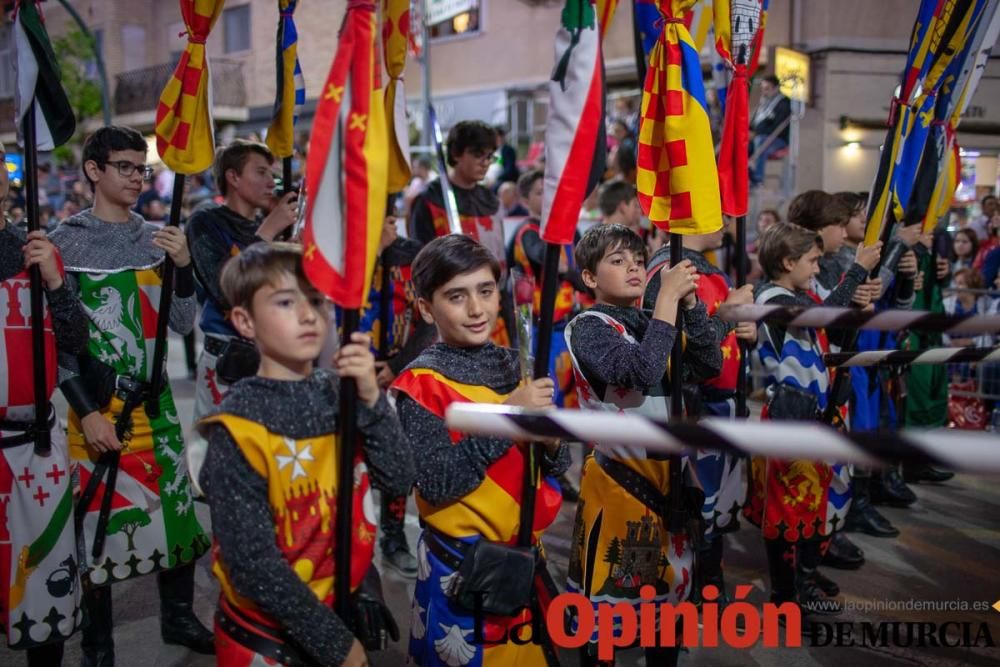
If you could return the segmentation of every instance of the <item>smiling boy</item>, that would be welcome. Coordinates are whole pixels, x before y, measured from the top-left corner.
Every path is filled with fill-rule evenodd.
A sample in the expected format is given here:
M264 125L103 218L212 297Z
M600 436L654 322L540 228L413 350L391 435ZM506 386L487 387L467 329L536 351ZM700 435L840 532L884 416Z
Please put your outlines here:
M486 402L537 408L551 407L554 385L549 377L523 383L517 351L492 344L489 339L499 313L499 264L488 250L465 235L451 235L436 239L423 248L414 261L412 274L422 318L436 327L441 341L426 349L393 383L400 419L413 448L417 466L416 501L424 527L418 547L418 565L409 650L411 661L424 667L461 664L504 665L543 665L551 647L528 642L474 643L474 611L449 597L449 584L466 557L484 541L498 545L514 544L520 526L527 445L498 437L464 436L448 429L444 419L447 406L455 402ZM553 478L569 467L569 456L565 446L549 446L541 458L541 472L532 524L536 542L555 519L561 505L561 493ZM539 600L514 615L486 615L485 637L506 636L511 626L525 624L534 614L545 614L545 604L556 589L543 567L536 567L535 573L524 572L526 587L533 587ZM511 582L495 580L502 587Z
M375 531L370 485L395 495L407 493L412 483L412 457L399 424L378 384L368 336L356 332L334 358L334 371L313 368L329 328L328 301L307 282L301 266L301 248L295 244L258 242L227 263L219 280L238 334L255 342L261 358L258 374L235 383L216 414L200 422L210 446L199 478L210 506L215 544L213 570L222 587L216 624L216 645L219 664L247 665L275 661L283 664L366 665L364 647L384 646L386 634L399 638L396 626L380 597L377 580L371 581ZM358 393L357 420L363 443L354 464L352 543L346 547L335 544L333 521L337 501L339 397L342 377L356 380ZM368 629L352 631L333 611L335 553L350 555L355 628L360 618L375 621Z

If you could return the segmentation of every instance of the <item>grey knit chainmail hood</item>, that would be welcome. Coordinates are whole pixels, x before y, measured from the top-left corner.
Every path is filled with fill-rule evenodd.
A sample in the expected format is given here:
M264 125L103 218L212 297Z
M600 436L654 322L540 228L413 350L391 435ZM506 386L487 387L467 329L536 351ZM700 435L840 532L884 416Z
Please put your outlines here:
M92 209L88 209L63 221L49 237L59 249L66 271L81 273L114 273L127 270L141 270L154 268L164 261L165 252L152 243L152 235L158 228L148 223L139 215L130 211L128 221L120 223L106 222L95 216Z

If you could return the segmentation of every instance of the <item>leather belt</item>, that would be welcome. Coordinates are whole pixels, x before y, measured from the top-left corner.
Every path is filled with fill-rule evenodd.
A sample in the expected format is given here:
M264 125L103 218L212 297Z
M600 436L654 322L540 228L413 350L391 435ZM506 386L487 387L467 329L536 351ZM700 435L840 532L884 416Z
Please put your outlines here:
M619 461L608 456L597 449L594 453L594 460L608 476L631 495L657 515L664 519L668 516L669 504L669 496L663 494L645 477Z
M263 625L246 617L228 604L223 604L216 610L215 619L220 628L238 644L268 659L289 667L307 667L316 663L303 656L301 652L290 644L274 637L276 630Z
M10 431L19 432L18 434L4 437L0 437L0 449L15 447L35 441L38 435L37 424L34 420L30 421L21 421L0 419L0 431ZM46 423L49 431L56 425L56 415L50 404L49 409L49 417Z

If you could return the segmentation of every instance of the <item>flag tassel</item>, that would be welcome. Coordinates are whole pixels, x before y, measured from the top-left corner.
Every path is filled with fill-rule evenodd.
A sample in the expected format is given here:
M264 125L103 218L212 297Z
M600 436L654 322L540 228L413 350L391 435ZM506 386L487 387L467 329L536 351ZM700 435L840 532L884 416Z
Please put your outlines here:
M33 380L36 433L34 448L37 455L45 456L49 454L51 445L48 424L48 406L46 360L45 351L43 290L40 267L34 264L29 270L30 284L30 307L32 322L31 333L33 362ZM37 164L37 144L35 114L35 104L31 103L24 116L22 126L25 148L25 157L26 204L29 232L40 230L39 214Z

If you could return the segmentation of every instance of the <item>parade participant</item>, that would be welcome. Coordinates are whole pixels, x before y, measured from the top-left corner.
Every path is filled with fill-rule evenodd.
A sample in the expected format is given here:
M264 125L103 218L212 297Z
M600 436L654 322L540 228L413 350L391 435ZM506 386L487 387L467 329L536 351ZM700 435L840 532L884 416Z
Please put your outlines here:
M23 233L0 214L0 292L7 295L5 306L0 312L3 352L0 362L4 389L0 403L0 546L0 621L5 629L9 649L26 650L28 667L47 667L61 664L64 641L80 626L80 589L72 513L73 502L69 454L66 439L53 408L49 405L49 452L36 451L37 434L35 417L32 321L24 315L29 312L30 290L29 267L39 266L44 292L46 396L50 399L56 385L56 352L74 355L87 344L86 320L75 295L65 282L60 258L42 230ZM0 168L0 202L8 195L8 171ZM7 155L0 143L0 166Z
M720 304L736 305L753 303L752 286L746 285L734 290L727 275L706 258L705 252L717 249L722 245L723 232L721 228L717 232L684 236L683 258L691 262L699 277L696 295L705 306L715 332L715 341L721 341L722 372L698 385L700 415L734 418L736 414L735 398L741 357L740 340L753 345L757 332L755 323L728 323L715 316ZM739 529L738 518L746 501L747 487L747 459L717 452L699 450L695 464L699 481L705 494L705 501L701 509L706 528L703 542L699 546L694 592L697 596L705 584L713 584L719 589L721 602L727 601L723 570L723 535ZM660 290L660 271L669 264L670 250L669 244L656 252L647 264L647 285L643 304L655 304Z
M378 255L367 299L361 314L359 330L371 334L379 387L386 390L393 380L419 353L433 342L435 334L434 327L419 320L416 311L416 298L411 277L412 263L421 246L415 240L398 237L395 217L388 217L383 226ZM382 562L408 578L416 577L417 564L408 544L404 529L407 494L393 497L383 493L380 497L379 529Z
M481 121L461 121L452 127L448 134L446 145L447 162L452 173L442 175L428 185L425 191L413 203L408 224L408 236L424 246L435 238L451 233L441 178L448 178L456 203L462 231L488 249L500 263L506 262L505 241L502 222L499 216L499 200L491 190L480 184L493 160L497 144L496 130ZM508 345L511 339L512 311L510 300L506 295L501 295L502 311L491 339L499 345Z
M398 630L380 596L372 565L375 531L370 485L392 495L406 495L413 481L413 458L392 408L378 386L368 335L358 333L334 356L333 371L313 368L328 331L328 301L306 281L299 245L258 243L248 247L225 266L220 281L236 332L255 343L262 359L257 375L236 382L216 413L199 425L210 444L200 479L210 506L215 543L213 571L222 588L216 619L216 643L218 664L243 667L275 661L281 664L367 665L364 647L383 646L386 633L398 640ZM338 491L338 436L340 378L354 378L358 393L358 426L363 443L355 459L352 542L347 548L335 544L334 517ZM333 610L335 556L350 556L354 633Z
M679 335L675 326L679 307L684 309L684 331L687 336L684 368L687 381L699 382L720 373L721 353L705 309L695 294L699 276L689 260L660 271L661 285L651 313L635 306L646 288L646 258L643 240L624 225L608 224L589 229L575 246L575 259L583 281L595 297L595 305L572 320L565 333L572 358L581 408L616 412L632 412L660 418L668 417L668 360ZM688 599L692 584L692 548L685 528L671 527L670 494L683 493L674 483L676 458L648 456L642 448L618 447L598 450L585 460L566 587L591 599L596 615L608 612L597 603L626 603L638 609L641 602L678 603ZM646 648L647 664L666 665L677 663L678 646ZM582 665L597 664L594 649L595 636L581 651ZM703 499L698 492L696 500L683 498L689 511L699 515ZM652 600L640 596L640 589L648 584L656 590Z
M819 571L821 543L837 526L828 515L834 510L829 503L830 486L835 476L831 466L823 462L755 458L752 462L751 496L744 515L761 527L766 547L771 583L771 602L798 602L807 613L838 614L842 607L833 597L840 590ZM763 419L816 420L827 405L830 380L822 358L828 347L825 332L807 327L788 327L774 323L761 323L756 351L765 370L768 399L762 414ZM821 301L811 290L823 250L822 237L815 232L790 223L777 223L761 236L760 259L767 280L755 289L755 301L759 304L813 306ZM848 273L857 286L868 272L860 263ZM878 256L878 248L863 253L862 258L867 264L869 255Z
M448 405L455 402L501 403L532 408L552 407L553 381L547 377L522 384L517 351L491 344L489 336L499 312L499 264L489 251L465 235L448 235L425 246L412 265L421 318L435 325L441 341L426 349L393 383L400 419L414 452L417 468L416 501L424 527L418 547L418 573L412 612L409 655L413 663L425 667L440 665L546 665L554 658L550 644L511 640L512 626L530 627L532 618L544 619L547 604L556 591L539 552L541 533L553 523L561 506L560 490L552 477L567 470L570 456L565 446L548 445L540 457L542 477L536 490L534 517L522 517L527 444L496 437L463 436L448 429L443 418ZM536 547L515 546L521 523L530 520ZM492 558L502 553L501 559L516 566L510 572L489 569ZM474 613L475 597L481 601L482 613ZM455 585L458 571L466 585Z
M230 343L237 334L228 319L228 309L219 286L219 276L226 261L254 242L271 240L294 223L297 215L296 193L290 192L277 199L274 190L275 184L272 169L275 159L269 148L262 143L237 139L217 152L213 168L215 180L225 201L223 205L200 210L191 216L186 231L198 288L198 298L202 309L199 324L204 337L203 349L198 361L193 418L197 422L221 402L229 386L216 372L220 357L226 357L222 365L224 376L238 370L245 376L257 371L251 354L243 369L231 368L243 349L238 341ZM197 461L192 459L192 480L197 482L197 470L204 455L202 443ZM258 218L258 211L266 212L266 217ZM189 450L194 443L188 442Z
M828 306L845 306L850 303L863 308L879 298L882 286L881 277L871 280L867 274L872 267L856 264L864 235L863 208L852 193L832 195L820 190L810 190L797 196L789 206L788 221L821 236L823 252L818 261L819 271L814 278L811 290ZM891 536L898 533L892 524L870 504L869 472L837 463L832 466L833 478L828 497L829 506L828 519L836 522L822 546L824 564L841 569L854 569L864 564L864 553L839 528L843 528L850 514L872 534ZM836 349L838 342L852 343L849 333L843 341L832 331L831 347ZM836 412L837 424L843 424L842 413ZM828 591L837 591L835 586L826 583ZM891 281L891 274L886 274L886 279ZM851 369L863 372L867 369Z
M156 572L161 601L160 626L162 639L206 654L215 651L212 636L193 613L194 562L210 545L195 515L184 455L184 443L170 387L165 377L160 396L148 397L160 290L174 289L174 297L168 317L170 328L183 335L193 328L196 303L190 257L184 235L174 226L158 230L130 210L151 170L145 164L147 143L141 134L128 127L112 126L99 129L83 144L83 169L94 193L94 206L63 222L51 237L63 256L68 284L79 297L87 317L89 342L79 355L60 354L60 386L69 403L68 434L72 458L79 464L82 509L76 511L86 559L79 567L85 583L84 607L90 622L83 629L84 664L109 665L114 661L110 583ZM163 286L159 273L168 254L176 266L173 285ZM126 418L127 436L120 442L114 424ZM145 405L152 400L158 401L159 413L150 418ZM126 415L123 407L137 406Z

